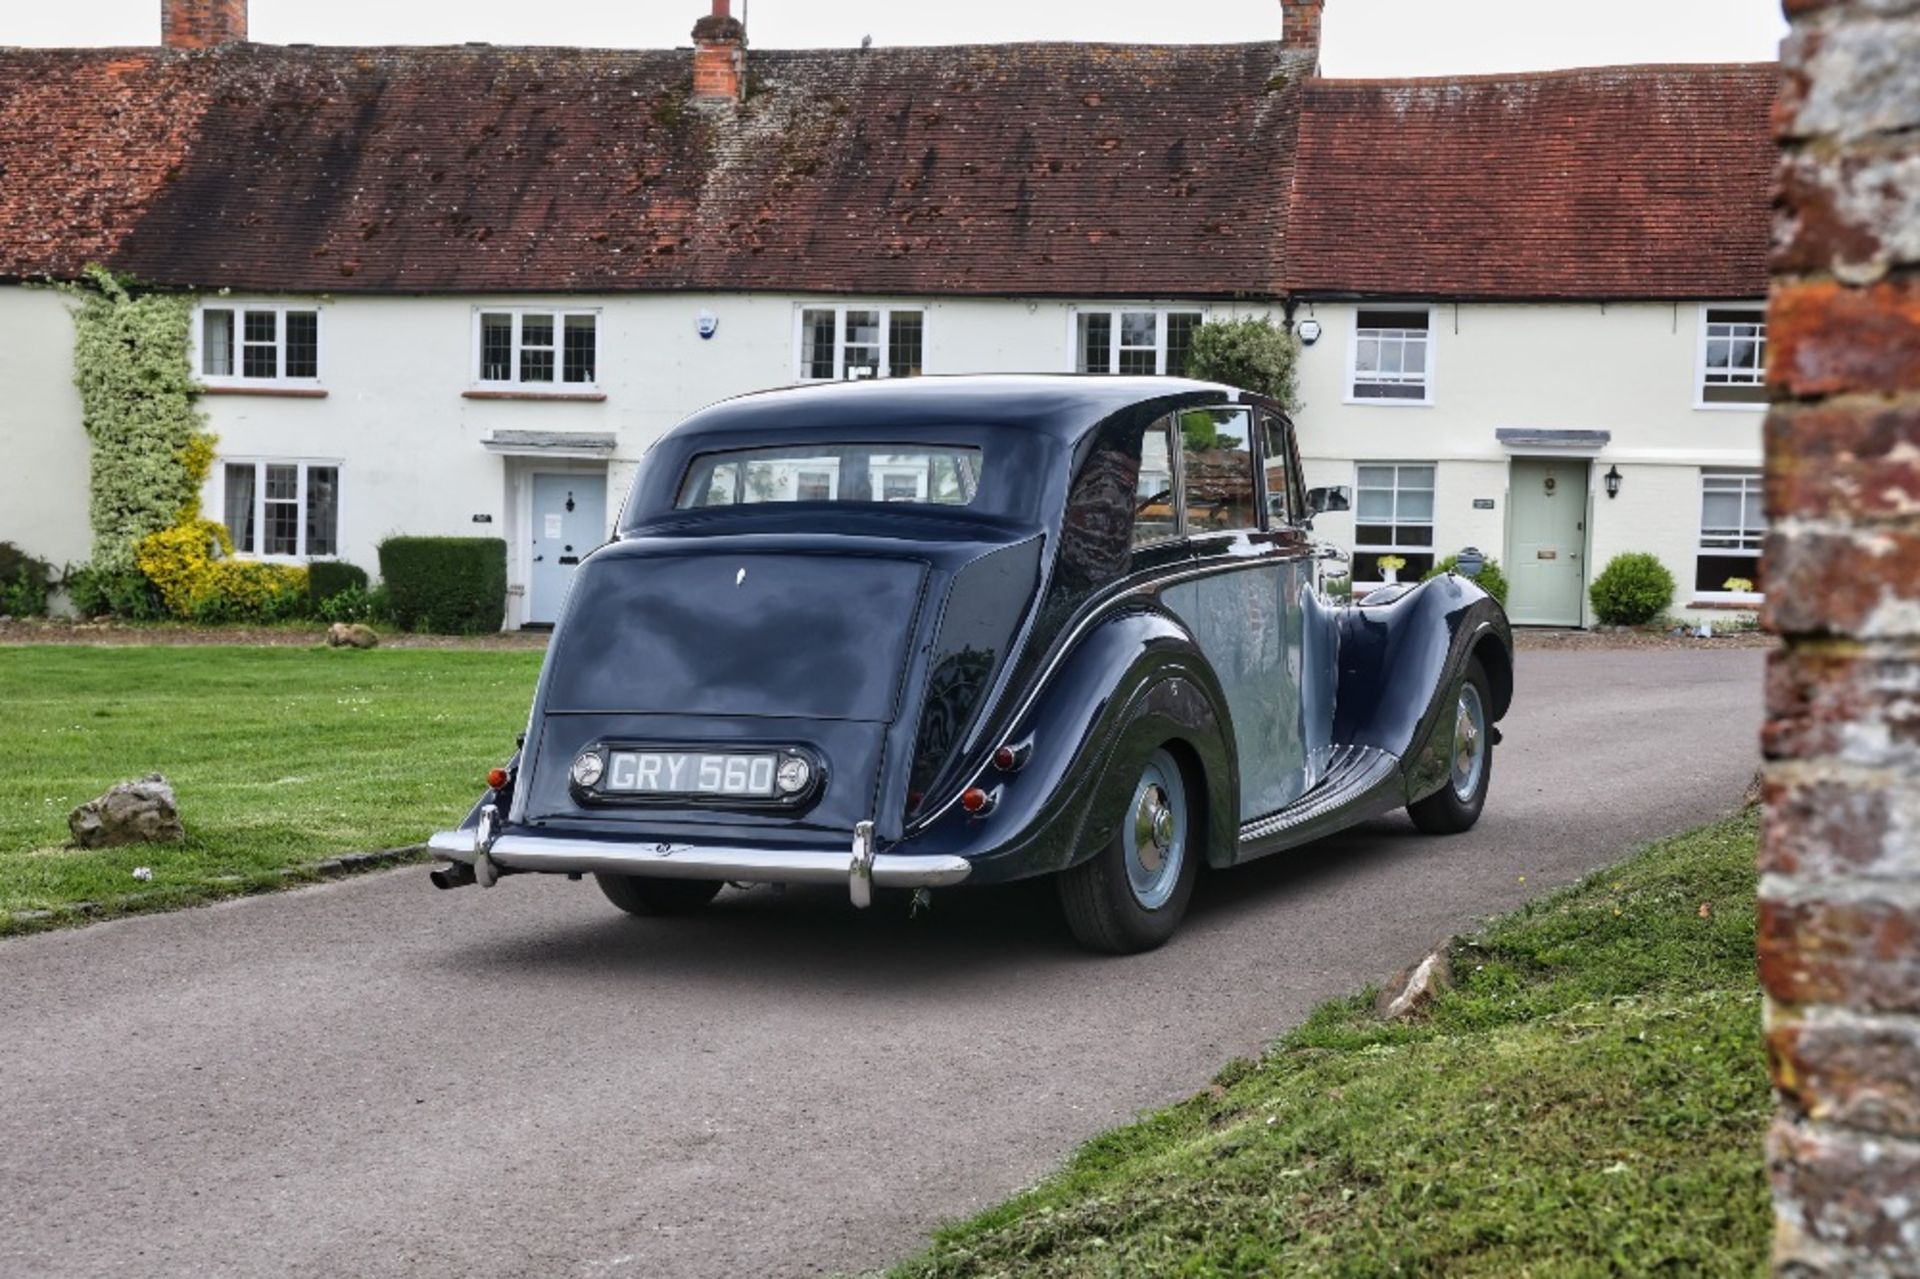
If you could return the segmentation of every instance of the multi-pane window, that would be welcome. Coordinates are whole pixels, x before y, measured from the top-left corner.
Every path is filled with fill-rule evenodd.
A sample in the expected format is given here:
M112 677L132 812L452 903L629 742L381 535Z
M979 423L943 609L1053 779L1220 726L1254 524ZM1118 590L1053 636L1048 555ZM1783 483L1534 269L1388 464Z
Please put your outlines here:
M1391 556L1403 562L1394 570L1398 580L1415 581L1433 566L1435 465L1431 463L1361 463L1357 468L1353 581L1381 582L1389 579L1379 560Z
M1081 373L1184 376L1188 367L1194 331L1205 321L1204 312L1166 309L1078 309L1075 313L1075 369Z
M244 305L202 305L196 325L197 365L200 381L215 386L313 385L319 381L319 312L315 308L274 304Z
M476 384L483 386L560 392L593 390L597 385L597 342L598 312L541 308L498 308L478 312Z
M1757 308L1709 308L1704 313L1699 395L1701 404L1762 404L1768 399L1765 384L1767 335L1765 310Z
M855 307L806 307L799 311L799 345L797 378L807 381L847 380L917 376L923 371L925 314L921 308Z
M308 558L337 554L338 466L300 462L254 461L225 463L223 507L226 526L237 554Z
M1363 308L1357 312L1350 391L1352 399L1423 403L1430 400L1431 379L1430 310L1426 308Z
M1760 558L1766 531L1762 477L1759 471L1702 471L1702 500L1700 538L1696 559L1695 591L1700 594L1746 596L1760 592Z

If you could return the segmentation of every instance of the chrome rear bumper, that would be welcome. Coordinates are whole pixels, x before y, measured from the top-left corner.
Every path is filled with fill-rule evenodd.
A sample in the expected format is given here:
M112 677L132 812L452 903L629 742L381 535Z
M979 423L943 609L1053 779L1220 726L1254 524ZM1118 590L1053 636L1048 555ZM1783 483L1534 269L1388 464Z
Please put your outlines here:
M963 857L873 853L870 823L861 823L849 851L779 849L513 834L500 834L482 847L478 829L437 832L428 841L429 850L446 859L476 864L484 857L495 866L518 871L558 873L606 873L758 883L846 883L855 906L870 905L872 887L939 887L961 883L969 874L971 866ZM479 879L484 885L492 878L483 872Z

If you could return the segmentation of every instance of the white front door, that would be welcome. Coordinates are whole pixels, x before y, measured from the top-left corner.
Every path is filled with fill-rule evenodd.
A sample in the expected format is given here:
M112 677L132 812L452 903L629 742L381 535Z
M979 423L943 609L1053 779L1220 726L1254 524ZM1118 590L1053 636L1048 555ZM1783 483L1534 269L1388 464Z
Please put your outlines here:
M536 472L531 475L531 507L527 620L528 624L552 624L558 618L575 567L585 555L606 540L606 478L603 472L558 473Z
M1507 611L1513 623L1560 626L1580 626L1585 582L1583 557L1587 514L1587 480L1589 465L1585 459L1517 458L1511 462L1509 551L1507 559L1510 594Z

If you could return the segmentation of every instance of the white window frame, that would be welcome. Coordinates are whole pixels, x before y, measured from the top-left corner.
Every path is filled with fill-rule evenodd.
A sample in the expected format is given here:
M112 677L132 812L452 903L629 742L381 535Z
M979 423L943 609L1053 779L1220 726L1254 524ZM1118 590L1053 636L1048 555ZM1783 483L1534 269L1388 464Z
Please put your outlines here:
M304 564L319 560L335 560L340 558L342 512L338 487L335 496L334 551L319 556L307 552L307 523L308 475L311 468L330 468L336 471L336 486L345 468L342 460L334 458L303 458L272 456L218 456L215 463L220 485L217 509L223 528L226 511L227 466L252 466L255 472L253 511L253 524L258 545L263 547L265 542L266 470L267 466L292 466L297 468L296 501L299 514L296 536L296 554L270 554L258 549L250 550L235 546L235 558L273 563Z
M845 371L847 312L873 312L878 314L877 380L891 378L891 352L892 319L897 314L919 314L921 322L921 366L924 374L929 348L930 307L920 303L835 303L802 301L795 304L792 354L795 383L816 384L831 381L847 380ZM814 312L834 313L833 378L811 377L805 357L806 316Z
M205 387L253 389L317 389L322 387L326 364L324 307L318 302L215 297L199 300L193 310L190 331L190 358L195 382ZM270 378L244 376L241 371L245 366L245 314L249 312L272 312L275 316L275 375ZM308 378L286 377L286 319L288 312L313 313L316 327L315 377ZM233 373L222 375L205 373L205 316L208 311L227 311L233 314Z
M1436 318L1437 307L1431 304L1378 301L1355 305L1352 313L1353 321L1349 329L1342 394L1344 404L1372 407L1427 407L1435 404L1437 367ZM1426 315L1424 370L1421 383L1423 394L1420 398L1389 398L1361 397L1356 395L1358 348L1362 332L1359 319L1361 310L1373 311L1420 312ZM1404 379L1396 385L1410 385Z
M1750 402L1712 402L1705 399L1709 335L1709 312L1715 310L1757 311L1759 315L1759 335L1760 355L1757 378L1736 383L1730 382L1721 385L1765 386L1769 342L1766 301L1702 303L1698 308L1696 356L1693 388L1695 409L1709 411L1764 412L1769 405L1764 401Z
M1429 467L1433 474L1433 514L1423 523L1430 528L1437 529L1439 465L1438 460L1398 459L1360 459L1354 465L1353 507L1350 513L1353 527L1352 557L1390 555L1429 555L1437 562L1443 557L1437 548L1437 538L1425 546L1400 545L1397 541L1390 545L1360 544L1357 529L1362 523L1375 524L1382 521L1365 518L1361 512L1361 469L1369 467L1394 467L1394 484L1395 510L1393 518L1386 522L1394 527L1422 524L1420 520L1401 520L1398 515L1398 499L1400 492L1398 470L1402 467ZM1383 580L1356 580L1353 587L1370 589L1385 585Z
M1757 572L1762 554L1767 525L1765 516L1763 471L1751 468L1702 468L1700 472L1698 516L1696 520L1696 541L1692 571L1693 580L1698 581L1699 559L1708 557L1751 559ZM1760 510L1760 523L1756 532L1744 522L1734 536L1755 541L1753 547L1707 546L1706 503L1709 481L1739 480L1743 501L1743 518L1750 501ZM1701 603L1732 603L1758 606L1764 601L1764 592L1731 592L1723 590L1704 591L1695 589L1690 598Z
M559 396L601 393L599 373L605 363L605 331L602 308L513 304L509 305L475 305L471 319L470 379L472 389ZM521 379L524 318L530 314L554 317L554 378L550 381L526 381ZM565 331L567 318L592 318L595 337L593 380L581 382L565 382ZM509 362L511 377L505 380L484 379L484 315L508 315L512 317L512 338Z
M1106 315L1110 322L1107 376L1143 376L1135 374L1120 374L1119 367L1123 327L1121 318L1124 313L1149 313L1155 315L1155 376L1166 376L1168 316L1174 314L1197 315L1202 326L1211 319L1211 308L1203 305L1139 303L1140 304L1076 305L1067 308L1067 371L1080 372L1079 320L1082 315ZM1145 350L1144 346L1124 349Z

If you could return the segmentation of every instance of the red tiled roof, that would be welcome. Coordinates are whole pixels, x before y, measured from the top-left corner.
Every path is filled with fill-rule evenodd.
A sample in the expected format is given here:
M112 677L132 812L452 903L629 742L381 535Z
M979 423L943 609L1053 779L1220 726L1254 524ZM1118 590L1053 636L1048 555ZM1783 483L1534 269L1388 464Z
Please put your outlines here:
M90 255L158 284L297 290L787 289L909 293L1270 294L1276 291L1285 217L1269 183L1286 174L1305 58L1274 46L1006 46L751 53L749 102L735 109L690 104L690 53L495 48L323 49L235 46L200 54L0 52L0 91L29 129L16 135L0 107L0 155L11 191L22 150L39 197L0 199L0 272L64 273ZM94 93L43 91L47 68L111 83L121 60L168 85L175 101L115 126L116 149L92 171L60 166L63 152L95 150ZM109 192L115 197L87 234L62 239L58 229ZM161 145L150 157L118 139L145 130Z
M0 50L0 278L70 276L94 260L158 284L255 290L476 292L757 289L862 293L1218 297L1302 292L1489 298L1754 296L1764 292L1773 152L1767 117L1777 75L1771 66L1622 68L1443 81L1306 81L1310 57L1271 46L1023 45L749 53L750 99L736 109L691 103L691 52L463 47L356 49L239 45L210 50Z
M1315 82L1306 89L1295 169L1285 286L1295 292L1465 298L1709 298L1765 295L1774 151L1769 121L1779 70L1771 65L1624 67L1444 80Z

